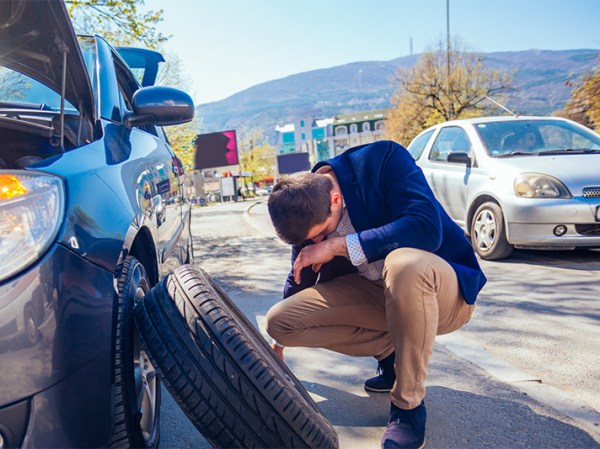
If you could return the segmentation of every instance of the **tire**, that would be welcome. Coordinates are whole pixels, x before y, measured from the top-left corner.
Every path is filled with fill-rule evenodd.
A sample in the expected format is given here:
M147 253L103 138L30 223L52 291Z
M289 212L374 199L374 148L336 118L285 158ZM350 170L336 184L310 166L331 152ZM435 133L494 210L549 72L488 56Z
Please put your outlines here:
M479 206L474 215L471 226L471 241L474 248L477 253L482 259L489 260L498 260L509 256L513 250L513 246L508 243L506 233L504 219L501 207L497 203L487 202Z
M125 259L121 275L118 280L118 297L116 318L114 356L115 410L115 425L110 444L110 448L157 448L160 434L159 424L160 420L160 381L150 360L141 346L141 339L134 325L133 311L135 306L150 290L150 283L143 265L134 257L129 256Z
M185 264L155 287L136 308L135 315L145 346L165 385L191 421L215 448L338 448L337 436L332 426L321 413L300 382L276 356L263 337L223 292L216 288L204 273Z

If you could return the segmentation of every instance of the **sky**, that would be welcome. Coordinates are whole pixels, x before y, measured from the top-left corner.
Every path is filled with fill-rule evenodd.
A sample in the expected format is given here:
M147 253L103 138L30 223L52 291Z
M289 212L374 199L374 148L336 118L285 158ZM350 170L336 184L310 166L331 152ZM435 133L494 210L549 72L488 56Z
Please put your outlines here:
M178 55L186 73L193 82L192 95L197 104L220 100L257 84L302 72L360 61L389 60L408 55L412 52L416 54L434 48L440 41L445 42L447 31L447 1L449 5L450 37L458 36L467 48L477 52L512 51L535 49L553 50L576 49L600 49L600 0L169 0L145 0L146 8L154 10L163 9L164 20L158 26L158 31L171 36L165 49Z

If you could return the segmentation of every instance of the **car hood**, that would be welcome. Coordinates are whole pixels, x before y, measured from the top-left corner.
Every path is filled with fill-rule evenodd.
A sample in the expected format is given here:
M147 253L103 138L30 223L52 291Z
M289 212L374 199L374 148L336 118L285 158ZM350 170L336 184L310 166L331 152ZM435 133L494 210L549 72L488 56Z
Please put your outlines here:
M0 65L22 73L42 83L60 94L62 82L63 52L67 51L67 60L65 97L83 115L93 120L93 92L79 45L63 0L1 0L0 5Z
M503 171L512 171L514 174L527 172L547 174L558 179L571 188L585 186L596 186L600 185L600 175L598 169L600 162L600 155L596 154L562 154L560 155L532 156L525 156L513 157L509 159L496 159Z

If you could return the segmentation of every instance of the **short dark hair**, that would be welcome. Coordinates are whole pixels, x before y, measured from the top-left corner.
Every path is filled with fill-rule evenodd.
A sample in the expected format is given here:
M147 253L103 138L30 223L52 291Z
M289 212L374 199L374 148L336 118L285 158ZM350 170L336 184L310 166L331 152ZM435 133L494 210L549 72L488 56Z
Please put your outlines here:
M279 237L288 244L298 245L304 241L308 235L309 230L316 225L323 224L331 213L330 202L330 197L333 186L333 182L329 176L313 173L303 173L303 174L287 176L278 181L269 196L268 203L268 208L272 223Z

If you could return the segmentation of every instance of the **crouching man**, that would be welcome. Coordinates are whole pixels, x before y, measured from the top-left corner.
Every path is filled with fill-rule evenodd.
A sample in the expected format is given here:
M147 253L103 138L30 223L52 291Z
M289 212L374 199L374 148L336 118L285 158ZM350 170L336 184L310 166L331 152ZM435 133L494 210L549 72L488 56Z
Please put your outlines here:
M381 141L353 148L332 159L318 163L311 172L284 178L275 185L267 203L270 216L279 238L292 245L292 267L284 286L284 300L272 307L267 314L267 331L274 340L273 347L282 359L284 346L320 347L352 356L374 356L379 362L379 375L365 381L365 389L376 392L391 392L390 418L382 440L382 448L419 448L425 445L426 408L424 400L427 371L436 336L457 330L471 319L476 297L486 281L472 249L461 228L452 221L435 198L421 170L403 147L391 141Z

